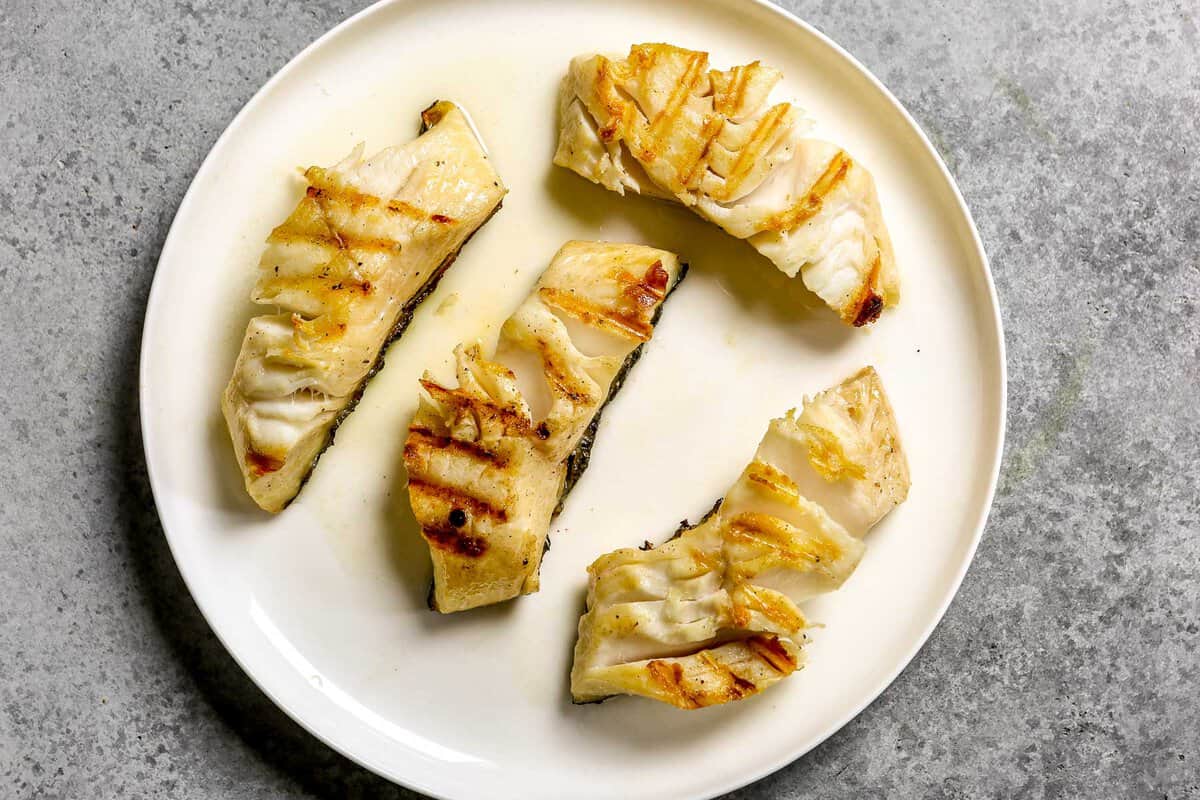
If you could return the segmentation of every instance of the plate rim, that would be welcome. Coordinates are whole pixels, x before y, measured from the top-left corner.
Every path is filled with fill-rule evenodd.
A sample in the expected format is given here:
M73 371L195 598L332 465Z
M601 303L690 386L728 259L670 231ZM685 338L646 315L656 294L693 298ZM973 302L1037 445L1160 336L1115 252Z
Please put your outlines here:
M982 266L984 282L991 308L999 367L998 383L999 401L995 435L996 447L986 489L986 499L975 521L966 555L947 587L928 625L914 639L910 650L876 686L864 694L861 702L830 724L819 737L733 779L712 786L687 800L709 800L759 781L807 755L845 727L875 701L905 671L944 618L974 560L994 504L1007 435L1008 370L1003 318L989 259L973 217L954 176L920 124L879 78L836 41L792 12L767 0L708 0L714 4L728 7L749 4L816 38L881 93L889 105L912 128L948 186L970 234L970 241ZM419 778L397 775L394 771L357 754L319 731L246 667L246 661L221 632L193 586L193 581L178 554L167 522L160 509L161 494L152 457L152 436L146 424L151 396L148 368L151 331L158 323L160 303L155 300L163 292L162 265L178 246L178 221L196 200L196 186L215 167L214 155L241 128L247 118L269 92L315 52L349 28L391 6L418 2L422 0L379 0L342 20L296 53L248 99L209 148L173 216L157 260L146 304L138 362L138 411L144 459L154 507L177 570L208 627L239 668L270 701L312 737L354 763L391 782L441 800L454 800Z

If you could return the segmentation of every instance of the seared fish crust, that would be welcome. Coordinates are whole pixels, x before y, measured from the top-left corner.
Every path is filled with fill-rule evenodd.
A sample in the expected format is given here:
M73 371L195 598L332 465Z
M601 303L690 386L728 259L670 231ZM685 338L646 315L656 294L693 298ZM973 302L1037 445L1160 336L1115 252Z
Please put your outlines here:
M704 521L655 548L618 550L598 558L589 568L587 610L581 619L570 684L575 702L594 702L616 694L642 695L689 710L753 696L801 667L808 623L798 604L814 596L835 590L852 574L864 552L863 533L907 496L909 477L892 411L875 370L867 368L841 384L805 402L802 412L773 420L752 461L716 509Z
M343 417L352 409L368 379L381 365L384 346L405 328L416 305L430 292L467 239L497 210L506 191L462 112L448 102L438 102L422 113L423 135L411 142L364 159L361 146L333 168L308 168L306 193L289 218L269 235L252 298L255 302L275 307L278 312L251 319L232 377L222 397L222 407L249 495L265 510L279 512L296 496Z
M572 61L560 93L560 137L554 162L623 195L626 190L679 202L736 237L744 239L790 277L800 274L805 284L848 323L859 326L875 321L884 307L899 302L899 282L892 248L872 176L837 145L804 137L805 119L788 103L769 104L769 95L782 77L780 72L757 62L722 71L708 69L708 54L664 44L639 44L623 59L581 55Z
M452 613L538 591L539 569L551 521L562 495L582 470L598 414L653 331L663 301L685 270L672 253L638 245L575 241L563 245L527 299L503 325L494 357L485 359L478 344L456 348L457 388L446 387L426 375L420 407L411 425L404 450L411 504L431 553L434 568L433 609Z

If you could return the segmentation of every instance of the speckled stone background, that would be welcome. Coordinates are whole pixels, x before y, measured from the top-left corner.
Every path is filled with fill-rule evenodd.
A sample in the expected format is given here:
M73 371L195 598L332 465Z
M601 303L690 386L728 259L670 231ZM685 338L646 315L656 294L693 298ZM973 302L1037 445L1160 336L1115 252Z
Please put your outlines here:
M786 4L855 53L914 112L959 180L991 257L1007 329L1011 389L1008 446L998 497L977 558L943 623L909 668L873 706L807 757L733 798L995 797L1200 798L1200 266L1200 7L1192 0L1142 2L825 0ZM328 750L287 719L240 672L197 613L168 553L146 485L136 413L137 352L145 300L167 227L195 170L222 129L252 93L296 52L360 5L340 2L17 3L0 3L0 490L0 798L175 798L412 797Z

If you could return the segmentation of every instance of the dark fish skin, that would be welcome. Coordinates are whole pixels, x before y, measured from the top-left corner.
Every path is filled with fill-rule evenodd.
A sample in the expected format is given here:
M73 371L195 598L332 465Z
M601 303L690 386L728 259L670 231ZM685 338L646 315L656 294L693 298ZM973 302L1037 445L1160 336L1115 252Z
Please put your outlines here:
M566 498L588 466L592 449L603 412L622 387L630 371L640 358L645 345L645 342L633 350L626 358L613 380L606 398L592 419L576 447L566 459L567 467L565 479L552 517L556 517L562 510ZM670 294L674 291L687 275L689 265L681 262L679 275L656 310L651 322L652 327L657 325ZM547 539L547 549L549 549L549 539Z
M488 216L463 242L458 249L448 255L430 275L424 284L403 306L391 331L381 347L375 361L367 372L344 409L333 422L322 446L309 466L296 493L282 508L285 508L293 502L309 479L321 456L332 445L339 426L354 409L360 400L368 383L383 368L388 347L403 334L410 324L417 308L436 288L442 276L455 261L462 249L479 230L491 220L504 204L501 200ZM422 133L427 129L422 125Z
M685 519L680 522L676 530L668 540L668 542L678 538L685 533L698 527L706 522L718 512L723 502L724 498L720 498L714 504L697 522L692 523Z

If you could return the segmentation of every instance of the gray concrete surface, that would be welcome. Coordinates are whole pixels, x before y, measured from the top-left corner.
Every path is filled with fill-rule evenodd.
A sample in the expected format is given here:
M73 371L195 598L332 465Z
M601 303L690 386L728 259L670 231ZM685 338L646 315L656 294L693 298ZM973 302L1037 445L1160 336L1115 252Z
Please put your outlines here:
M912 665L871 708L809 756L733 798L995 797L1200 798L1200 327L1195 289L1200 282L1200 9L1193 0L1143 2L824 0L787 3L862 59L911 109L945 156L972 208L992 261L1007 326L1011 382L1008 448L999 495L977 559L947 617ZM251 94L296 51L356 8L356 2L19 3L0 3L0 416L0 798L178 798L411 797L326 749L278 712L231 661L197 613L168 554L146 486L136 415L135 365L145 299L166 229L192 175L219 132Z

